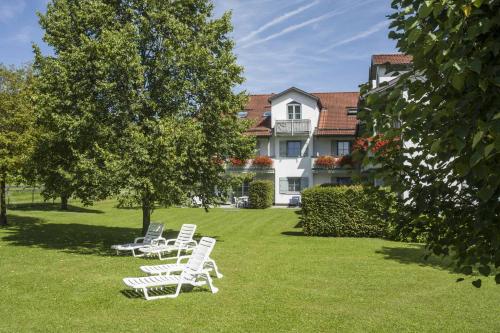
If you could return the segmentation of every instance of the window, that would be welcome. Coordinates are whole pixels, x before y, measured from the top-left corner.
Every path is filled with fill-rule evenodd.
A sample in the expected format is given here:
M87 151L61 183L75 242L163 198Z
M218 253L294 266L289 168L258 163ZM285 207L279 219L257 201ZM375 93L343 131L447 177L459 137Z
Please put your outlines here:
M295 177L291 178L288 178L288 192L300 192L301 190L301 178Z
M301 106L299 103L293 102L287 105L288 111L288 119L291 120L296 120L301 119Z
M238 112L238 117L241 118L246 118L248 114L248 112L246 111L242 111Z
M242 184L237 186L233 187L233 196L235 197L248 196L249 194L249 181L244 181Z
M350 142L348 141L337 141L337 150L336 154L337 156L341 156L350 155Z
M298 194L304 189L308 187L308 178L306 177L285 177L279 179L279 190L281 194Z
M301 141L287 141L286 144L287 144L286 155L288 157L299 157L301 154Z
M351 107L347 108L347 114L350 115L356 115L358 113L358 109L356 108Z
M336 182L337 180L337 184L342 185L347 185L352 184L352 179L349 177L337 177Z
M352 181L351 177L336 177L334 183L340 185L347 185L352 184Z

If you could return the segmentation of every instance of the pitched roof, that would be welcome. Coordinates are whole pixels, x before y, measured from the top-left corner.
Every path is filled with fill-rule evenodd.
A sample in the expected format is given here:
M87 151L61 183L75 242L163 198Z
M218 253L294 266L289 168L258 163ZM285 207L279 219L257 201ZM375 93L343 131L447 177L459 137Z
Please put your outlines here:
M321 112L315 135L355 135L358 122L356 115L347 115L347 109L351 107L357 107L359 96L359 92L328 92L326 93L311 93L310 95L318 98L323 108ZM274 94L265 94L261 95L250 95L245 111L248 112L247 118L255 121L255 125L247 133L259 136L270 136L272 133L270 117L263 117L263 113L267 111L271 111L271 106L268 99Z
M394 64L411 64L413 59L414 58L410 55L402 54L377 54L372 56L372 65L379 65L387 63Z
M254 121L254 126L248 130L248 134L253 134L259 136L271 136L271 122L270 117L263 117L264 112L271 111L271 106L268 100L273 94L263 94L261 95L250 95L248 102L244 110L248 113L246 118Z
M315 135L355 135L358 122L357 115L348 115L347 109L357 107L359 96L359 92L335 92L333 93L313 93L320 98L323 104L323 109L320 113L319 122L316 130Z

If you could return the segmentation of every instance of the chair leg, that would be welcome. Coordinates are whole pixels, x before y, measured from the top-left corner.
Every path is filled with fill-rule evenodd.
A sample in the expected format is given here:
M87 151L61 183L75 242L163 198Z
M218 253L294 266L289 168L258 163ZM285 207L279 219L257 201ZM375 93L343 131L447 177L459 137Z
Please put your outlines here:
M208 259L210 260L206 260L210 267L211 266L215 273L217 278L222 278L223 276L219 271L217 266L214 260L212 259Z
M218 288L213 285L213 283L212 279L209 274L210 273L206 273L205 275L207 283L208 284L210 289L213 294L217 293L219 290Z

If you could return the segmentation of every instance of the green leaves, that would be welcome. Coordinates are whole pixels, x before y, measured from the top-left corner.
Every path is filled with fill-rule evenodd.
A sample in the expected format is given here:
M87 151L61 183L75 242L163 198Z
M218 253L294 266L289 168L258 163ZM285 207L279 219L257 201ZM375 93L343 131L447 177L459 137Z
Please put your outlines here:
M413 56L413 79L400 78L393 90L407 91L406 104L401 103L396 93L386 91L369 100L372 111L364 116L363 121L368 125L377 124L377 134L388 135L393 131L384 124L398 116L405 125L403 133L404 148L398 156L375 156L367 159L373 165L379 165L374 176L387 179L389 184L404 193L405 199L399 228L406 234L423 236L432 252L448 255L453 252L458 266L464 269L464 273L490 275L489 267L498 266L500 255L500 233L498 226L500 207L500 180L498 176L500 161L500 126L498 108L500 104L498 65L500 46L497 36L498 0L487 1L465 0L452 1L394 0L395 13L391 14L392 24L399 51ZM481 281L474 281L477 287L481 286Z

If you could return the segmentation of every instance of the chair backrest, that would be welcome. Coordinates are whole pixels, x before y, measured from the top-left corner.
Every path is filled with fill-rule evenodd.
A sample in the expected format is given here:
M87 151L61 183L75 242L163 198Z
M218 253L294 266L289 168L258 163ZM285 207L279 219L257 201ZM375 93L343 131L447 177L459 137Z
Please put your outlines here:
M160 223L150 223L148 229L144 238L144 242L145 244L149 244L155 239L159 237L161 237L162 233L163 233L164 225Z
M175 246L179 246L187 242L192 241L196 230L196 225L192 224L183 224L175 242Z
M205 261L208 259L215 245L216 241L214 238L206 237L202 237L200 241L193 251L186 265L186 266L181 274L181 278L188 281L193 280L196 276L196 274L202 271L204 266Z

